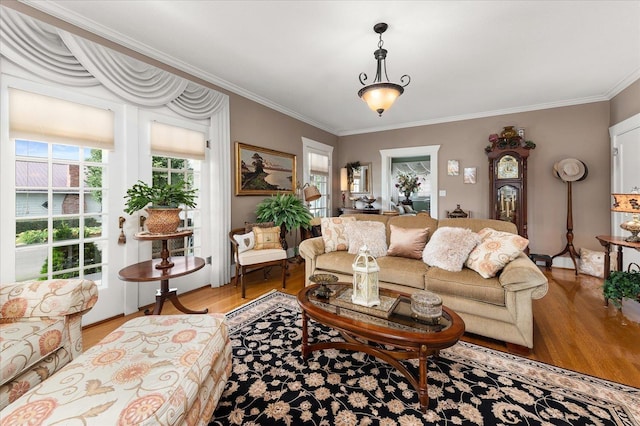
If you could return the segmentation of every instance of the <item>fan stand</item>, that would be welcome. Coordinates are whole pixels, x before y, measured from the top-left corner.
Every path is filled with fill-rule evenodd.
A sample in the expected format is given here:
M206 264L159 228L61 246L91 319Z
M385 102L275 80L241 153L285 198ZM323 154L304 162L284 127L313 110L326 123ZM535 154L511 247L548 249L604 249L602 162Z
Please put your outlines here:
M574 247L573 242L573 231L572 208L572 181L567 181L568 192L567 213L567 230L566 235L567 243L564 249L556 255L552 256L552 260L556 257L569 253L571 259L574 265L575 273L578 276L578 269L576 260L579 256Z

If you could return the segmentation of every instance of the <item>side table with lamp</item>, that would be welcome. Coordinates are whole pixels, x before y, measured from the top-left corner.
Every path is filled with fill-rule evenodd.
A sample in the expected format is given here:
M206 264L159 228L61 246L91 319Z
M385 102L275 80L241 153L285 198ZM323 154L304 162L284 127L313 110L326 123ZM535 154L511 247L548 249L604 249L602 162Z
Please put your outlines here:
M610 274L610 253L612 245L618 246L617 255L617 271L623 271L623 247L632 248L640 251L640 238L638 234L640 231L640 194L636 192L639 188L635 187L632 193L624 194L612 194L614 201L611 211L623 213L632 213L632 220L624 222L619 226L623 229L632 233L626 237L601 235L595 237L605 249L604 279L608 278Z

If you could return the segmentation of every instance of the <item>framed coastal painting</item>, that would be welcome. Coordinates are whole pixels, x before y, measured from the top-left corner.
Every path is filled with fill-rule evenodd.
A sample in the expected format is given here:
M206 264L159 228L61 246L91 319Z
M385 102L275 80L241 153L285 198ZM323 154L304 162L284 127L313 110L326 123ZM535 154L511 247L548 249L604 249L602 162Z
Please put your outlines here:
M236 160L235 195L271 195L279 193L294 193L295 188L296 164L296 155L242 143L236 141Z

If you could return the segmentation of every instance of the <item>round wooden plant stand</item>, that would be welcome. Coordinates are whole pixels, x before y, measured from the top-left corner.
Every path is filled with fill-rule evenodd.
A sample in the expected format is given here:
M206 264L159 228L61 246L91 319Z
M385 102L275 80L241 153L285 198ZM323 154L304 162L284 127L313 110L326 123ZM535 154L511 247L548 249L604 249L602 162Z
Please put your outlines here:
M135 239L146 241L160 240L162 243L161 258L140 262L126 267L119 271L119 278L125 281L136 282L144 282L161 281L161 286L156 292L156 302L153 311L145 310L146 315L152 314L157 315L161 313L165 300L169 300L179 311L189 314L207 314L208 309L197 311L186 308L179 300L177 296L177 288L169 288L169 279L187 275L203 268L205 264L204 259L194 256L176 256L171 259L169 255L168 240L186 237L192 235L192 231L188 230L169 234L153 234L144 232L134 235Z

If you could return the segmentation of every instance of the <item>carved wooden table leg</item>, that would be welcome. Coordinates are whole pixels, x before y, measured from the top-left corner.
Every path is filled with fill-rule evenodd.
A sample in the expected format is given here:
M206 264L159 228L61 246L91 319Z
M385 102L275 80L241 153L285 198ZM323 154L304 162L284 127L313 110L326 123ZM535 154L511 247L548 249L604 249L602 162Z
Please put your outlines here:
M427 366L428 351L426 345L421 345L419 353L419 391L418 389L421 411L425 414L427 410L429 405L429 401L427 381L427 377L428 373Z

